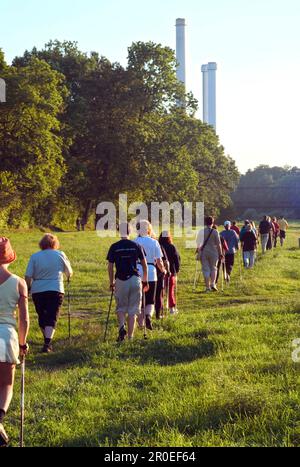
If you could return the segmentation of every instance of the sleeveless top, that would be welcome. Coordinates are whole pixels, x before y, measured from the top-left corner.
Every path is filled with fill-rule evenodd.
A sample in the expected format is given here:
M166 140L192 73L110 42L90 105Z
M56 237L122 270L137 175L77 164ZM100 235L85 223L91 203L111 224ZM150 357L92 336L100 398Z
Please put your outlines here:
M18 276L12 275L5 282L0 285L0 325L3 324L11 325L17 328L16 313L16 309L20 296L18 288L19 280Z

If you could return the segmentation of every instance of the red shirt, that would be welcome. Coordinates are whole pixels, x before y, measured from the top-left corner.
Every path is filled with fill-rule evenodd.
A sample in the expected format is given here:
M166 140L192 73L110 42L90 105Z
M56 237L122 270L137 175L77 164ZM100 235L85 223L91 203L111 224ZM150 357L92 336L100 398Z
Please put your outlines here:
M236 232L239 237L240 235L240 229L236 226L232 226L231 229L232 230Z
M278 223L277 222L273 222L274 230L275 233L280 233L280 227Z

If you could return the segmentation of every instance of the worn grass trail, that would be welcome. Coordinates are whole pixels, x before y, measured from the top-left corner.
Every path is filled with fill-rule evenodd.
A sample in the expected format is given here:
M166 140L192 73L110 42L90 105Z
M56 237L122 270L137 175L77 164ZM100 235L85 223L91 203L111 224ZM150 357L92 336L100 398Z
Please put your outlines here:
M182 270L179 281L178 294L180 315L158 322L150 340L144 341L142 332L138 331L134 342L122 345L116 344L117 330L114 312L109 326L108 343L103 344L104 330L110 297L106 269L106 253L112 241L100 239L93 232L59 234L62 248L71 259L75 272L71 287L72 303L72 340L70 345L68 339L67 299L59 325L55 343L55 353L48 356L40 354L41 340L32 303L30 307L32 324L30 336L31 353L27 361L25 442L27 446L291 446L300 446L300 380L299 365L292 361L292 341L300 336L300 307L299 284L300 274L299 225L295 224L291 229L286 247L259 257L255 271L242 271L242 279L236 264L231 286L218 294L203 294L202 282L194 292L193 287L195 267L193 251L184 249L184 242L176 242L182 254ZM30 254L37 250L37 243L41 236L39 232L9 233L19 259L10 270L23 276ZM19 414L19 375L18 371L15 395L6 423L13 445L18 444Z

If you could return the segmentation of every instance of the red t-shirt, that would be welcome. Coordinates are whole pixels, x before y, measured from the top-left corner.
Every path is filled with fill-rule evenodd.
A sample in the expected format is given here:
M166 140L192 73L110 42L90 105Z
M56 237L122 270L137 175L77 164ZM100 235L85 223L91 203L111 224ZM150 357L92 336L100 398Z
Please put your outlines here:
M280 227L278 223L277 222L273 222L274 230L274 232L279 234L280 232Z
M236 232L239 237L240 234L240 229L236 226L232 226L231 229L232 230Z

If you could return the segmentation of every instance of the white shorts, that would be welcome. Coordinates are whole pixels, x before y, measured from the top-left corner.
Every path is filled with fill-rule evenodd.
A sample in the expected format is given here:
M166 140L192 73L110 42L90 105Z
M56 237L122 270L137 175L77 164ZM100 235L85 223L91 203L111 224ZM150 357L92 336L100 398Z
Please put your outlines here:
M0 324L0 363L19 364L19 345L18 334L14 326L6 324Z
M125 281L122 281L118 279L116 281L115 297L117 306L116 313L127 313L130 315L139 315L141 310L142 298L142 283L141 278L136 276L132 276L131 278Z

